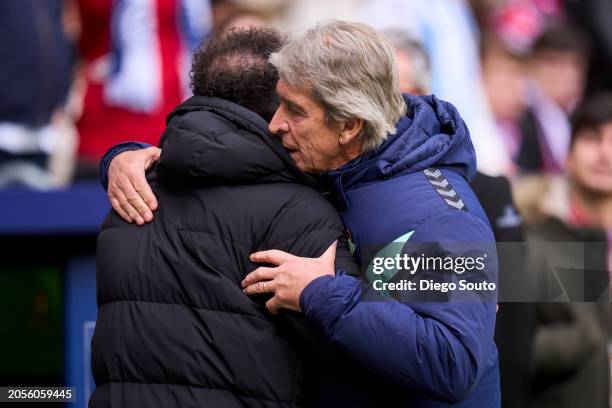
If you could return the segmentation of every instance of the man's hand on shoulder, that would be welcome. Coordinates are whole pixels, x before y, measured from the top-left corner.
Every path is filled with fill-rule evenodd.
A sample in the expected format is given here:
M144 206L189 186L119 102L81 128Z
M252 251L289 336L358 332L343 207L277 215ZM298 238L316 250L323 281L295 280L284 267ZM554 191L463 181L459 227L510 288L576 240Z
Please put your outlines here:
M127 222L134 222L140 225L153 220L153 213L159 204L146 179L145 172L159 160L161 153L161 148L151 147L143 149L123 152L114 157L110 164L108 171L108 196L114 210Z

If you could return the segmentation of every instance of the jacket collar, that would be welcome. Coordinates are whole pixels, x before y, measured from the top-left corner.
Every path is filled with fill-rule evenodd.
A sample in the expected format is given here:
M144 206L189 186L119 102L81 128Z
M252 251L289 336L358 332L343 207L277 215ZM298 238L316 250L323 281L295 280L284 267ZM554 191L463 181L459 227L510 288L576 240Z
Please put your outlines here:
M433 96L412 96L405 93L404 98L408 114L397 123L395 133L388 136L384 143L375 150L363 154L335 170L322 174L321 179L323 186L330 191L336 205L340 208L345 208L350 205L346 192L367 184L424 170L433 166L451 168L469 181L474 177L476 170L475 152L466 126L454 106Z
M251 183L276 181L295 182L316 187L316 178L302 173L296 166L275 135L269 134L267 122L257 114L233 102L215 97L193 96L180 105L167 116L167 130L162 137L160 144L163 145L173 132L190 131L185 129L198 129L198 136L205 146L205 159L198 162L198 172L206 175L214 184L214 179L227 180L231 178L234 183ZM202 112L204 115L188 115L195 112ZM228 162L228 156L234 158Z

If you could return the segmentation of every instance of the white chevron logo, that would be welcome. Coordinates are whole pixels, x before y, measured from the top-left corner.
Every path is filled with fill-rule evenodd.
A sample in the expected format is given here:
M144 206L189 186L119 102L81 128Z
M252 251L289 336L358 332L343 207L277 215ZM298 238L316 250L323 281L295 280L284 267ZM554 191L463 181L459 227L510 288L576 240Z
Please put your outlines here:
M443 188L447 187L449 183L448 182L446 179L441 180L443 181L436 181L430 180L430 183L435 186L442 188Z
M452 200L445 199L446 203L451 206L458 209L463 209L464 205L463 201L460 199L456 202L450 201Z
M440 170L433 167L423 170L423 172L429 182L435 190L448 205L459 210L466 210L465 205L458 193L453 189L450 183L443 175Z
M443 196L451 198L455 197L457 193L453 190L452 189L449 191L441 190L437 190L438 193Z
M437 169L433 172L428 169L424 169L424 174L430 177L438 178L442 176L441 172Z

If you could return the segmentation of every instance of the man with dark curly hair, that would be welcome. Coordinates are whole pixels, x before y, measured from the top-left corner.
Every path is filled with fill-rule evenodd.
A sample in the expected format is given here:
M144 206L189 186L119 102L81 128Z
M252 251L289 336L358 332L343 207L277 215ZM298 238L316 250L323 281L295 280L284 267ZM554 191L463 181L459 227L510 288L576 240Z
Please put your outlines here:
M278 106L279 101L275 91L275 84L278 80L278 74L264 57L279 49L284 41L284 37L277 32L270 29L256 29L244 30L236 29L226 35L211 41L204 47L195 51L192 69L192 88L194 95L223 98L235 102L256 113L269 122Z
M296 167L278 139L270 137L267 128L277 106L275 91L278 73L267 61L271 53L282 47L283 37L272 29L237 30L212 40L196 52L192 73L192 87L195 95L176 108L168 117L168 125L160 142L163 152L156 167L148 175L148 180L161 205L154 220L139 229L121 219L122 211L109 213L98 238L97 283L98 319L92 343L93 372L97 387L89 403L90 407L283 407L307 405L316 394L309 369L316 361L313 351L321 342L304 318L290 310L273 317L266 310L264 297L250 298L241 291L240 281L257 266L248 259L253 251L277 248L311 259L315 268L341 268L357 273L356 265L343 243L339 243L335 260L336 241L343 233L343 224L331 204L310 186L310 181ZM177 184L177 180L193 179L192 173L206 175L205 180L186 189Z

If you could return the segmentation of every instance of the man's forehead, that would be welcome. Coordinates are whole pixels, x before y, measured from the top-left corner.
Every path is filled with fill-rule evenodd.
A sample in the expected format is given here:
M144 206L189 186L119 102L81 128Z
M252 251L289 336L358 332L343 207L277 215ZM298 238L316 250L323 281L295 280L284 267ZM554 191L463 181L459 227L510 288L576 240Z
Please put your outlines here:
M585 140L596 140L599 142L604 142L608 143L612 142L612 122L608 122L598 126L592 127L588 127L578 131L576 137L576 143Z
M289 101L297 103L306 99L310 99L309 95L304 91L298 88L289 86L288 84L281 80L279 80L276 87L278 93L280 97Z
M307 108L309 107L313 108L319 106L311 96L308 91L288 85L285 81L279 80L276 87L279 97L286 102L296 105L303 108Z

